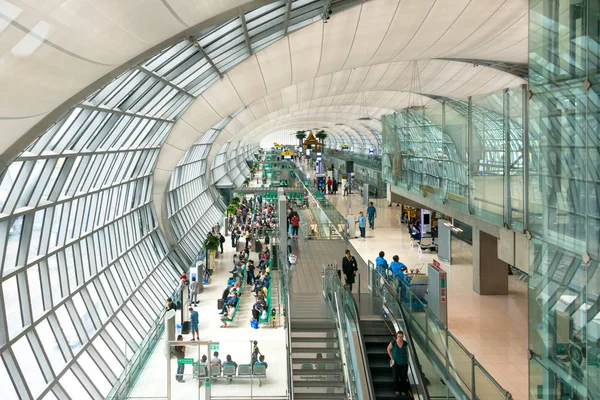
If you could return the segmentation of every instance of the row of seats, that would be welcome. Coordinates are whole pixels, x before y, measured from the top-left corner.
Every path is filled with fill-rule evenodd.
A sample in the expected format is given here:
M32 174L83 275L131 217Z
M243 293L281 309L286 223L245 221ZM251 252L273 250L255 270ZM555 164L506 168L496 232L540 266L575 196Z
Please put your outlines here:
M224 365L222 366L218 364L209 365L201 363L194 363L194 378L202 378L209 377L216 380L223 379L229 380L233 378L248 379L254 378L259 380L259 386L261 385L262 379L266 379L266 365L255 364L253 369L250 364L241 364L236 367L235 365ZM208 370L210 367L210 374L208 374Z
M234 312L229 313L225 316L221 317L221 321L225 323L229 323L234 321L236 315L239 308L239 306L241 302L241 296L243 292L244 284L246 277L246 264L245 263L241 275L242 283L237 291L238 295L238 300L233 311Z

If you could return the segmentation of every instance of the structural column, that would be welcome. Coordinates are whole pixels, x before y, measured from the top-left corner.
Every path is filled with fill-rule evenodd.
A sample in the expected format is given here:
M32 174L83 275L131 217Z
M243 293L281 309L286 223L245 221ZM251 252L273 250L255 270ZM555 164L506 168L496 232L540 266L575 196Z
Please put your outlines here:
M474 227L473 228L472 254L473 270L473 290L481 295L504 295L508 294L508 264L502 261L498 257L498 239Z

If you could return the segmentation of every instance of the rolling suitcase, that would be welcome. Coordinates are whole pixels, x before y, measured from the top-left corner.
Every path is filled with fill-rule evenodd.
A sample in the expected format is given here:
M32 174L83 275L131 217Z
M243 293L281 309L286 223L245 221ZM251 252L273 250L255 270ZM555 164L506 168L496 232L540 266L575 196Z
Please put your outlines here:
M189 334L191 329L190 322L191 321L185 321L182 323L182 327L181 332L183 334Z
M222 309L224 305L224 299L220 298L219 300L218 298L218 310L222 310Z

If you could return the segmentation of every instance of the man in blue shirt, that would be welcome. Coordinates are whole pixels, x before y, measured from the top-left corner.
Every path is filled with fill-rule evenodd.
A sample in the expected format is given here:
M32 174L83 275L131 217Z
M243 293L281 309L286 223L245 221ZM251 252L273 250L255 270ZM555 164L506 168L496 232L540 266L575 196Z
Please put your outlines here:
M406 277L404 273L404 270L406 270L406 266L403 263L399 262L399 258L398 255L393 255L393 260L390 264L390 270L392 271L393 275L397 276L406 281Z
M376 215L376 209L373 204L373 202L370 202L368 207L367 210L368 219L370 228L373 229L374 229L374 222Z
M199 316L197 311L196 311L191 307L189 307L190 317L190 324L192 336L192 341L199 340L199 328L198 330L199 322Z
M385 255L386 254L382 251L379 252L379 257L376 258L376 270L381 272L382 274L386 274L389 267L387 262L384 257Z
M363 213L362 210L359 214L358 221L359 228L360 230L360 234L362 239L365 240L366 236L365 237L366 222L366 218Z

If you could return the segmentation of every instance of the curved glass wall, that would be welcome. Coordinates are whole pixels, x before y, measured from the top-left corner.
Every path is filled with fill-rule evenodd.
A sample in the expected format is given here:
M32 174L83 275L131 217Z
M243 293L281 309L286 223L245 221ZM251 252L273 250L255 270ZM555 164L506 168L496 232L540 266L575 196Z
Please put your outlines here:
M523 151L524 145L524 131L522 125L524 110L522 101L526 94L524 86L482 96L473 96L468 102L441 98L441 103L432 102L425 107L414 108L383 117L383 175L386 182L425 195L432 195L435 200L498 225L508 224L511 228L521 232L524 228L524 210L525 192Z
M539 167L530 171L529 184L529 228L532 235L530 254L532 275L529 282L530 395L539 398L600 399L600 393L600 316L599 312L600 272L598 265L600 254L600 182L599 75L600 7L597 1L545 1L530 1L530 103L529 135L538 139L531 147L532 159L536 159Z

